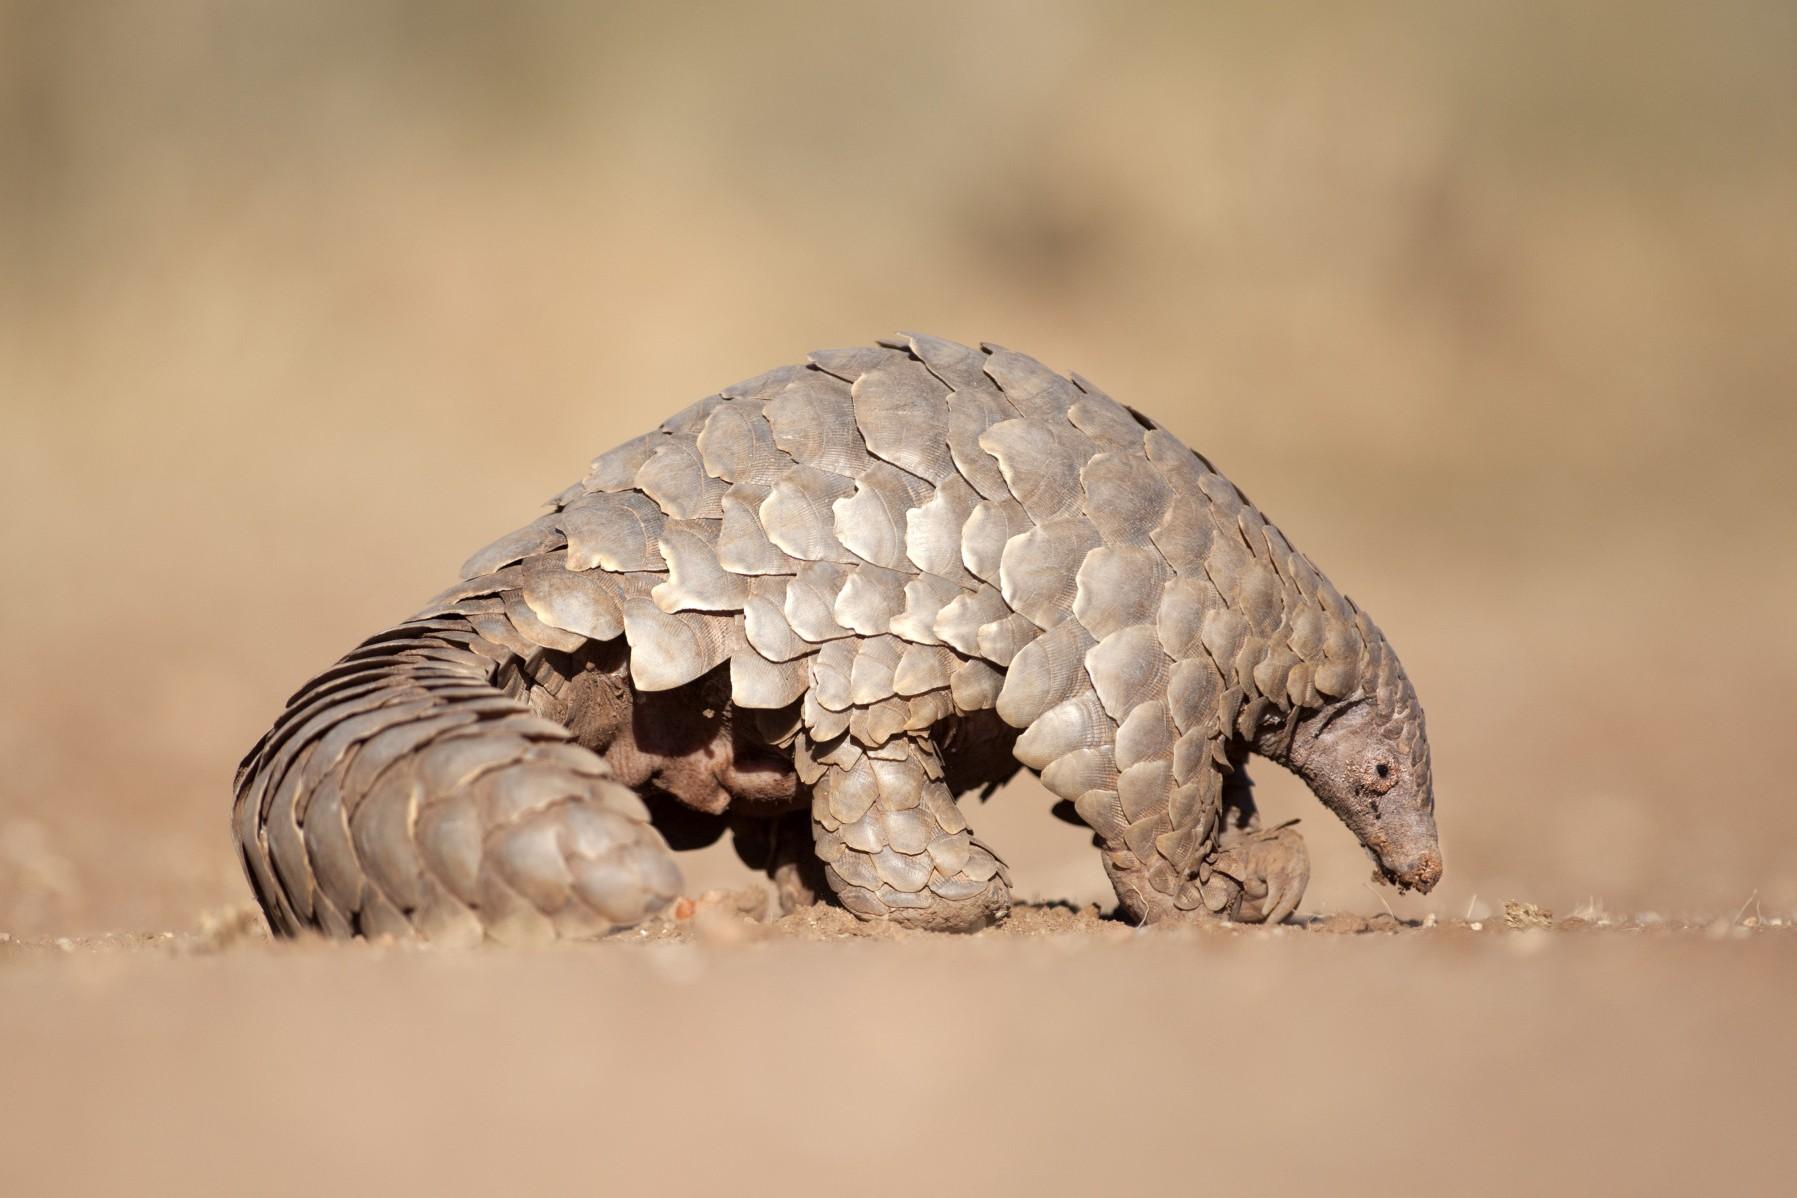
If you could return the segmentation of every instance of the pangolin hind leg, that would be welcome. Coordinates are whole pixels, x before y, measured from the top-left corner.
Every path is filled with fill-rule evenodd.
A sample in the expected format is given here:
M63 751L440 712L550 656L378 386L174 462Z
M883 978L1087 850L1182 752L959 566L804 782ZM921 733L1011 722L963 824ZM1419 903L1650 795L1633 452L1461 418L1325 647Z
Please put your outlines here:
M856 915L870 919L887 919L902 926L939 931L973 931L1004 919L1010 908L1009 882L1001 861L974 837L944 779L942 763L932 742L901 737L869 753L853 749L808 756L820 770L812 784L812 827L817 857L824 862L826 879L837 900Z
M783 912L809 906L828 894L790 754L769 740L770 729L796 720L798 710L743 710L732 704L728 670L715 670L680 688L656 692L640 692L630 682L628 646L615 643L595 646L573 662L569 675L538 690L539 711L568 725L581 743L601 755L617 780L643 796L655 827L676 852L707 847L729 830L737 857L772 880Z

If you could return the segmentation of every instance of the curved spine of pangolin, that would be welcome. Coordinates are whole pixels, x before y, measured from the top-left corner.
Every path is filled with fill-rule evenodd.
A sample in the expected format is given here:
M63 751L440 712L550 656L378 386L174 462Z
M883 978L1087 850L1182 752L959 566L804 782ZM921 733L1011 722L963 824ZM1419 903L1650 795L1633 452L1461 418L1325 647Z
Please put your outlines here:
M1147 418L1019 353L911 334L864 348L824 351L713 394L605 455L541 517L474 555L458 585L302 688L238 774L236 830L254 889L276 930L511 939L590 936L636 922L674 896L679 873L633 787L717 815L806 819L826 887L859 917L961 931L1002 919L1010 904L1008 871L971 829L956 796L1026 765L1092 829L1124 910L1135 919L1284 918L1308 876L1301 844L1289 830L1259 830L1243 767L1250 749L1297 770L1354 829L1393 881L1427 888L1439 872L1421 706L1383 635L1212 465ZM683 774L646 741L640 713L659 695L679 691L722 729L687 749ZM747 753L788 779L782 788L743 765Z

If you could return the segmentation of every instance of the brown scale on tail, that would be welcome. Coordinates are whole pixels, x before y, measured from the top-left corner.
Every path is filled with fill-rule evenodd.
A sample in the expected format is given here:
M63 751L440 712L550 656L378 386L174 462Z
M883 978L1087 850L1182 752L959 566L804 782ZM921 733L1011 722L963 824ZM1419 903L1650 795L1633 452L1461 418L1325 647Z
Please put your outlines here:
M639 921L671 901L681 883L669 847L701 843L734 826L741 851L776 877L789 903L823 892L859 916L930 929L973 930L1006 916L1010 881L999 854L975 835L957 799L1029 767L1092 832L1125 913L1138 920L1284 919L1299 902L1309 870L1293 829L1260 830L1245 772L1250 751L1294 769L1355 833L1392 883L1427 890L1441 873L1421 705L1382 633L1201 456L1078 377L1064 378L1023 354L910 335L863 348L826 351L713 394L600 458L544 515L475 554L454 587L302 688L238 773L235 827L252 884L276 931L514 940L592 937Z

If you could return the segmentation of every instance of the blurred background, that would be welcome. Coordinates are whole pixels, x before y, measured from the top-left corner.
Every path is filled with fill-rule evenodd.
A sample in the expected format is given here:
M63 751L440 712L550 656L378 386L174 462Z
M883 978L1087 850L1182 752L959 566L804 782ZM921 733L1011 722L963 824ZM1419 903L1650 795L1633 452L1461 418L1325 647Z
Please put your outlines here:
M1448 876L1431 897L1377 895L1353 840L1289 779L1259 771L1272 816L1303 816L1318 869L1305 910L1463 914L1514 899L1670 915L1797 909L1797 811L1787 748L1797 703L1797 8L1781 3L1204 7L1182 4L621 5L440 3L63 3L0 2L0 661L0 929L28 935L191 926L202 911L248 901L226 827L234 765L301 680L450 581L467 552L528 519L592 457L717 386L824 347L911 328L1005 344L1087 375L1215 459L1394 639L1428 708ZM1028 897L1108 898L1096 856L1029 782L974 816Z

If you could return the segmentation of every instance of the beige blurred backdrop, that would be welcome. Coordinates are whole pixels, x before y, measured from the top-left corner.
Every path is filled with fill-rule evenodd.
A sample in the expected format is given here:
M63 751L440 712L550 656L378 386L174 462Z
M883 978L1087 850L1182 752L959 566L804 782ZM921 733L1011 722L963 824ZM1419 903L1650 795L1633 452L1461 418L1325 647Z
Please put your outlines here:
M598 453L721 384L825 347L911 328L1010 345L1091 377L1216 460L1393 637L1429 710L1448 874L1436 895L1390 899L1402 914L1460 913L1509 898L1671 914L1797 909L1797 815L1788 748L1797 700L1797 480L1797 10L1788 4L1299 6L1056 3L831 5L69 4L0 2L0 745L0 928L29 935L190 926L202 911L248 900L226 829L231 771L297 682L452 579L465 553L528 519ZM1096 858L1032 782L1009 789L976 817L1030 897L1104 898ZM1380 910L1352 839L1292 782L1262 767L1267 807L1304 818L1319 867L1306 910Z

